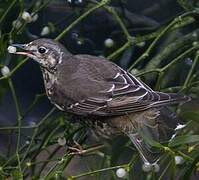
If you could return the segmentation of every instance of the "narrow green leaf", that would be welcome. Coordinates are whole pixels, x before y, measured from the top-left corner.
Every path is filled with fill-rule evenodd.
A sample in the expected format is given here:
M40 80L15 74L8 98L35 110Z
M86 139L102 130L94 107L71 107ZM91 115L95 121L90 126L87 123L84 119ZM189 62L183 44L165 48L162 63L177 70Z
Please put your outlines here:
M15 170L14 172L13 170L12 176L13 180L23 180L23 176L21 172L19 170Z
M0 155L0 165L2 165L6 162L6 158L1 154Z
M146 135L141 131L139 131L139 133L145 141L146 143L153 147L160 148L164 148L164 146L158 142L154 140L150 137Z
M187 166L185 171L184 172L181 177L182 180L186 180L191 179L192 173L193 175L194 170L196 167L196 165L199 160L199 154L194 160L192 163Z
M186 144L199 142L199 135L182 135L184 136L179 136L175 138L169 143L169 147L173 147L182 145Z
M199 112L197 111L189 111L182 113L181 117L182 115L183 119L187 119L195 121L199 123Z

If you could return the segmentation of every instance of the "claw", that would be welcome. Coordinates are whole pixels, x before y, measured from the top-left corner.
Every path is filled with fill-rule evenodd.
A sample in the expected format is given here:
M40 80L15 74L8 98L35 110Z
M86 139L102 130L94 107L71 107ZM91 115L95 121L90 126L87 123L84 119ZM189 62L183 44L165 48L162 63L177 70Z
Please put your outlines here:
M104 146L104 145L101 144L95 145L94 146L87 149L83 149L82 147L78 142L74 141L75 146L72 147L68 147L68 149L73 152L68 153L70 154L68 155L83 155L83 154L92 152L98 150L105 147Z
M81 155L87 152L86 151L86 150L76 148L72 147L67 148L72 151L74 151L68 154L70 155Z
M73 151L68 154L70 155L81 155L87 151L85 150L84 150L80 144L76 141L74 141L74 145L75 144L73 147L69 147L67 148L71 151Z

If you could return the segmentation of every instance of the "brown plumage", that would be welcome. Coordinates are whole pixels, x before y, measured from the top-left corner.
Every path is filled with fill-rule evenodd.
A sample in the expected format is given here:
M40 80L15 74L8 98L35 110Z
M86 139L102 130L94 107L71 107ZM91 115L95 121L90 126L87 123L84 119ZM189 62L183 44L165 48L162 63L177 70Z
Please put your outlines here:
M168 105L188 101L189 97L172 93L166 93L154 91L138 79L115 64L101 57L86 55L72 55L59 43L49 39L39 39L30 43L22 45L16 44L12 46L20 47L26 51L22 52L16 52L16 54L22 54L32 58L40 64L42 71L47 95L52 103L56 105L61 110L85 117L98 134L105 136L109 136L114 134L123 133L129 137L139 151L144 162L149 163L154 163L159 157L159 152L154 151L151 146L142 140L142 134L158 142L165 142L169 140L175 132L175 128L179 123L175 115L164 106Z

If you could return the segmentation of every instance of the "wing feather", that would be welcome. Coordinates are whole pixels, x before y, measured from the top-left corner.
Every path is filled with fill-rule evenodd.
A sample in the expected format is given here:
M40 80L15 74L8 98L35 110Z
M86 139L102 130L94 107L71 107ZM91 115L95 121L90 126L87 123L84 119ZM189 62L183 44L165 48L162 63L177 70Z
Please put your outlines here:
M156 92L135 77L118 66L114 64L103 59L93 59L95 63L89 62L88 66L81 66L80 70L83 70L83 67L87 67L86 70L89 70L90 73L84 73L88 75L87 79L91 83L98 85L96 92L86 98L74 103L70 105L67 109L77 114L86 115L92 114L93 115L107 116L118 115L140 111L146 110L146 109L159 106L163 106L175 103L183 102L188 100L187 96L183 96L176 94L169 94L160 92ZM92 87L92 92L95 92L95 86L89 86ZM103 65L102 70L97 66ZM93 56L89 56L89 59L92 60ZM82 63L87 63L88 61L82 61ZM95 73L92 74L93 69L95 69ZM95 64L94 68L89 67ZM95 74L97 71L98 75ZM80 56L82 58L85 56ZM107 71L106 73L105 68Z

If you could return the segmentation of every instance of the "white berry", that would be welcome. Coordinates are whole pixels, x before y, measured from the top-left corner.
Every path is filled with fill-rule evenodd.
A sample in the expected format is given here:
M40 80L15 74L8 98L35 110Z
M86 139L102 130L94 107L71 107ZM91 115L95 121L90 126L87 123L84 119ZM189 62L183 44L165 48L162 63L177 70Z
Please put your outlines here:
M192 44L192 46L196 47L197 45L198 47L199 43L196 41L195 40Z
M50 28L47 26L43 27L43 28L40 34L42 36L48 35L50 32Z
M3 76L8 76L10 73L10 69L6 66L5 66L1 68L1 72Z
M58 139L58 143L60 146L64 146L66 144L66 140L65 137L59 137Z
M120 168L118 169L117 169L116 173L117 177L122 178L124 178L126 175L126 170L124 168Z
M135 68L134 67L131 71L131 74L135 75L139 73L139 70Z
M114 45L114 43L113 39L109 38L107 38L104 42L105 47L110 48Z
M153 166L153 165L149 163L145 163L142 165L142 169L144 172L148 172L152 170Z
M83 43L83 41L79 40L77 42L78 45L82 45Z
M182 156L175 156L175 164L178 165L185 163L184 162L184 160Z
M12 46L9 46L7 49L9 53L16 53L16 47Z
M30 141L28 140L24 143L28 145L30 144Z
M26 165L29 167L32 165L31 162L26 162Z
M22 17L21 15L22 19L23 19L28 23L30 23L32 20L32 18L29 12L25 11L22 13Z

